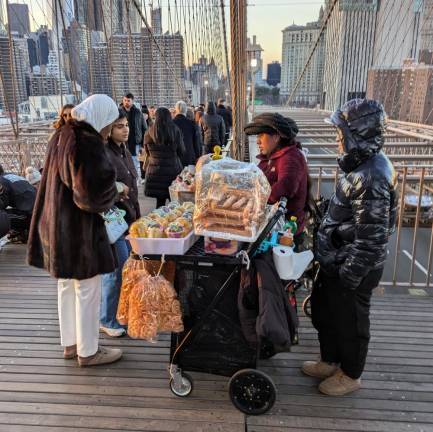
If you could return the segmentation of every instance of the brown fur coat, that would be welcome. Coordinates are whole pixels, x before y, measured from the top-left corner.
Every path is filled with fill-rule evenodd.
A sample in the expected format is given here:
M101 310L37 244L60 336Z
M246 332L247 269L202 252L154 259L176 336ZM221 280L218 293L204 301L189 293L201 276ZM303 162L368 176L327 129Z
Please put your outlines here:
M87 279L97 275L114 271L115 261L102 218L99 213L111 208L118 196L115 184L116 173L108 158L102 138L90 125L84 122L72 121L55 132L49 143L44 169L35 204L28 242L28 261L30 265L46 269L54 278L79 279Z

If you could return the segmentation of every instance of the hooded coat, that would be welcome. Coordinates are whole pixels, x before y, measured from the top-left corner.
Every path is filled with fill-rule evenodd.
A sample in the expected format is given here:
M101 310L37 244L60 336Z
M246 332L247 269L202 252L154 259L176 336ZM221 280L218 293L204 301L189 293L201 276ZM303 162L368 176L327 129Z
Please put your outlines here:
M100 274L112 272L115 268L115 259L110 245L101 213L111 208L118 197L117 189L115 183L116 173L106 152L105 145L99 132L118 117L118 110L115 103L106 95L93 95L73 109L72 114L74 119L56 131L49 141L45 164L35 203L28 241L28 261L30 265L45 269L55 278L70 279L88 279Z
M223 146L225 142L225 134L226 130L225 126L224 119L216 113L216 108L214 102L209 102L207 107L206 114L203 115L199 122L206 153L212 153L214 145Z
M370 271L384 269L388 239L395 227L397 207L397 196L396 192L397 176L391 163L382 150L384 139L384 109L375 101L356 99L347 103L341 110L335 112L329 121L342 132L345 154L337 160L344 174L339 180L325 216L318 231L317 246L317 258L323 271L330 276L338 277L348 289L356 289Z

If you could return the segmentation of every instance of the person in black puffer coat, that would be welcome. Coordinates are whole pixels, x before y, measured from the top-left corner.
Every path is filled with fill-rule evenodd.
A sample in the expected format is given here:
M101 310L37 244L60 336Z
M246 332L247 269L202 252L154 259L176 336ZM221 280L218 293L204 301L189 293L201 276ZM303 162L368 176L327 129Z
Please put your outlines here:
M183 169L183 165L181 161L185 153L185 148L181 131L173 122L170 111L166 108L158 108L156 111L155 122L146 133L144 139L144 149L146 157L145 166L146 177L145 192L145 196L157 198L157 207L163 206L169 197L169 187L172 182Z
M314 287L311 300L313 324L318 331L321 355L321 361L303 363L302 370L308 375L325 378L318 388L322 393L337 396L349 393L359 388L368 350L369 334L369 313L372 290L379 284L386 261L388 238L394 232L397 211L396 174L390 161L382 151L384 140L385 114L382 105L374 100L355 99L348 102L327 120L336 127L340 154L338 162L344 174L340 179L318 232L316 257L320 264L319 282Z

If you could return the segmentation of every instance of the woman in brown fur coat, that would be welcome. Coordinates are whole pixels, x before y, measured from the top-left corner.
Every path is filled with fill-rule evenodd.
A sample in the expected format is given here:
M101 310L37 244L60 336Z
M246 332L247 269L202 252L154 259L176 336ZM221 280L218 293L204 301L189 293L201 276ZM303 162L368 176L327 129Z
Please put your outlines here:
M112 124L118 118L118 109L113 100L105 95L92 95L72 110L72 119L54 133L49 142L45 165L35 204L28 242L28 258L29 264L46 270L58 280L58 298L60 333L65 358L77 358L80 366L108 363L118 360L122 354L121 350L106 349L98 347L99 331L99 312L101 293L101 274L112 272L115 268L115 261L102 217L100 213L110 209L119 197L115 181L116 173L107 155L104 143Z

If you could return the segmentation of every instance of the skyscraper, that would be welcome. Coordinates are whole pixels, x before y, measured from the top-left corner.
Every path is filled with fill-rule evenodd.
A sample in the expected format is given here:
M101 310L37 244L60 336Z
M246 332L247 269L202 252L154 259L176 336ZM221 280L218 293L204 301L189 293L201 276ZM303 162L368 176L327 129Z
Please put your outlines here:
M162 33L162 15L161 8L153 8L151 11L151 23L152 31L154 35L161 35Z
M333 110L342 105L348 100L357 97L365 97L367 86L367 72L373 61L373 52L376 23L376 17L378 4L377 0L338 0L329 19L326 31L324 77L322 100L322 107L328 110ZM330 0L326 0L326 12L330 7Z
M47 0L49 3L49 7L52 12L51 20L52 36L52 41L53 49L56 50L58 49L58 45L60 44L60 49L62 48L61 43L62 38L64 34L65 29L69 27L74 18L75 12L75 5L74 0Z
M91 78L93 86L93 93L101 93L106 94L113 98L118 96L112 94L112 80L109 61L108 45L104 42L101 42L92 46L92 53L91 74Z
M433 65L433 0L423 0L423 8L421 16L420 33L420 41L419 62L423 62L427 64Z
M8 37L4 36L0 36L0 67L3 79L3 85L0 85L0 109L5 110L15 111L20 103L27 99L26 83L25 78L25 65L23 61L24 54L19 42L17 43L14 39L12 45L14 60L14 78L12 75L12 70L10 66L10 58L11 48L9 42Z
M277 61L273 61L273 62L267 65L267 77L266 82L267 80L268 85L275 86L279 84L281 80L281 64Z
M418 55L421 40L420 29L421 14L423 1L418 0L407 0L400 3L393 1L381 1L378 7L373 59L372 66L376 68L381 67L389 68L392 67L401 67L405 59L411 58L416 59Z
M320 22L313 22L303 26L291 25L283 30L282 58L281 75L281 88L280 92L281 96L289 96L293 91L307 61L314 45L320 33L321 26ZM325 43L323 37L316 49L310 64L306 71L302 80L296 91L295 95L291 102L297 105L306 106L316 106L320 101L323 84L324 50Z
M9 25L12 32L17 32L21 37L31 32L30 31L29 9L27 4L9 3L8 5L8 9Z
M130 38L128 34L117 34L112 36L110 40L111 60L113 68L112 80L115 94L118 99L127 92L131 92L140 100L152 104L167 106L171 105L184 96L178 82L183 83L184 58L183 37L179 34L166 34L154 37L163 54L161 54L147 29L143 29L141 33L133 33ZM166 66L165 58L171 67Z
M77 20L74 19L66 31L66 37L68 41L65 48L65 53L69 62L69 70L71 75L70 80L78 83L86 95L90 91L89 70L89 31L86 26L79 24Z

